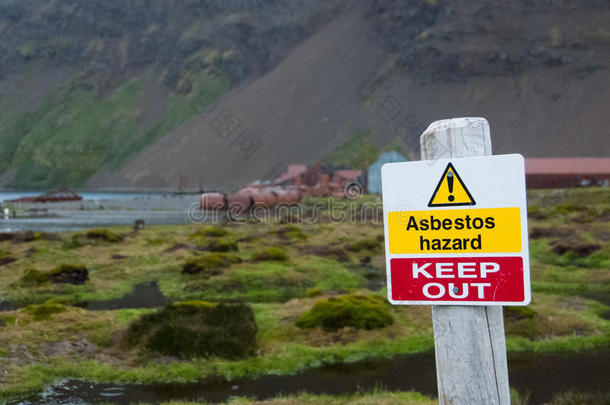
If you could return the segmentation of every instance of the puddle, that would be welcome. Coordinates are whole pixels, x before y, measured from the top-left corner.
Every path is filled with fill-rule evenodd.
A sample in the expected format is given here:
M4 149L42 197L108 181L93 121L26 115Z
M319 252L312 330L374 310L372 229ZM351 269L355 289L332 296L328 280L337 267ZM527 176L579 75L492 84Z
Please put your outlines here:
M123 309L154 308L168 306L171 302L163 293L159 288L157 282L153 281L136 284L131 292L126 294L119 298L106 300L80 302L74 306L90 310L114 310ZM0 304L0 312L5 311L14 311L27 305L21 304L17 302L9 301L2 301Z
M124 294L121 298L106 300L85 302L77 304L78 307L90 310L113 310L122 309L151 308L162 307L170 304L171 302L163 293L159 288L157 282L146 282L135 285L131 293Z
M433 353L400 356L396 358L322 367L292 376L267 376L254 380L206 380L198 383L176 384L129 384L125 385L92 383L76 380L63 380L41 393L26 400L10 402L13 404L98 404L104 402L123 404L146 402L156 403L173 400L204 400L212 402L224 401L234 396L245 396L261 399L271 398L281 394L295 394L301 392L316 394L348 394L360 391L370 391L379 386L391 391L413 390L436 396L436 379ZM535 405L549 401L556 394L564 390L576 390L584 392L608 392L607 377L610 371L610 352L577 354L519 354L509 356L509 370L511 386L521 391L531 390L529 405Z
M16 302L10 301L3 301L1 302L0 303L0 312L7 311L13 311L19 309L20 307Z

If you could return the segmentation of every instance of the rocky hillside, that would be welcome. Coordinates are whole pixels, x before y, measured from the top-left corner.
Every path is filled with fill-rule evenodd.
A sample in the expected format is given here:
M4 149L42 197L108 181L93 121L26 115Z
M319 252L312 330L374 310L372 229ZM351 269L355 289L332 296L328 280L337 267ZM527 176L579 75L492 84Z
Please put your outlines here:
M609 156L607 106L610 102L610 28L610 2L599 0L496 1L431 0L301 1L193 0L186 1L104 0L0 0L0 185L18 187L81 186L110 189L196 189L229 188L255 179L274 176L290 163L305 163L346 153L336 153L359 142L369 149L400 149L414 158L418 156L417 137L430 121L453 116L486 116L490 122L495 153L520 152L527 156Z

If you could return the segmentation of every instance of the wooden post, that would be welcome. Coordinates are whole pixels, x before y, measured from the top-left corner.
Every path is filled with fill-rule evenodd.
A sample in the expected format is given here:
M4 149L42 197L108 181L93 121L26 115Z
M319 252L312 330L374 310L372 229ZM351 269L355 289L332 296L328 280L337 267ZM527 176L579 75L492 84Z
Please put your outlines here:
M440 405L510 404L510 399L502 306L433 306L432 310L435 346L435 353L439 401ZM491 142L489 124L484 118L456 118L433 122L421 136L421 160L433 160L443 158L454 158L491 155Z

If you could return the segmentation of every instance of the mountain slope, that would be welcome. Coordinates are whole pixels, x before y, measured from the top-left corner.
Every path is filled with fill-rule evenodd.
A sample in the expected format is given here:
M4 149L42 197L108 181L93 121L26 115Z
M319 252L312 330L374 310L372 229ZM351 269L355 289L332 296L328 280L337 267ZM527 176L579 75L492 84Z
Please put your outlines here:
M418 136L432 120L458 116L484 116L490 120L494 153L520 152L527 156L609 156L607 107L610 102L610 29L610 2L604 0L494 1L433 0L299 1L219 1L190 0L185 2L107 1L96 0L85 6L77 0L13 0L0 5L0 124L0 185L48 187L60 185L85 186L90 188L192 190L236 187L251 180L276 176L290 163L312 163L362 133L370 134L362 140L381 148L398 147L414 158L418 158Z
M130 1L106 0L3 0L0 5L0 172L5 172L1 179L4 184L23 187L41 187L61 185L78 186L100 169L115 170L145 146L155 141L212 103L222 94L249 77L260 75L271 68L295 45L336 13L340 1L304 1L278 2L274 0L243 1L206 0ZM54 71L67 73L49 81L40 78L52 76ZM23 103L24 95L32 103Z
M369 8L357 9L338 18L294 49L274 70L226 95L207 115L196 117L141 153L118 172L93 177L88 184L93 187L225 188L260 178L271 178L289 163L311 163L345 142L356 133L369 130L373 142L379 146L400 143L412 157L418 158L418 136L432 120L458 116L484 116L490 120L495 153L522 153L527 156L609 156L607 105L610 101L608 61L608 41L599 39L586 49L589 58L579 58L583 47L571 44L592 33L599 36L610 13L604 4L577 12L568 7L552 7L536 11L525 9L504 11L493 23L516 36L508 46L498 38L502 33L489 31L483 36L475 25L487 23L489 16L476 7L461 11L467 15L449 16L439 12L436 21L400 47L384 46L383 38L395 38L388 34L379 34L378 16ZM239 121L239 126L228 136L215 130L215 120L226 110ZM529 13L527 17L537 30L519 37L507 21L524 17L521 13ZM436 56L413 65L412 52ZM465 50L455 43L472 36L473 48ZM565 35L561 43L553 46L551 35L558 30ZM241 135L244 130L256 137L254 141L244 143ZM502 63L489 63L501 51L507 52ZM550 50L531 54L530 47ZM574 22L581 31L570 28Z

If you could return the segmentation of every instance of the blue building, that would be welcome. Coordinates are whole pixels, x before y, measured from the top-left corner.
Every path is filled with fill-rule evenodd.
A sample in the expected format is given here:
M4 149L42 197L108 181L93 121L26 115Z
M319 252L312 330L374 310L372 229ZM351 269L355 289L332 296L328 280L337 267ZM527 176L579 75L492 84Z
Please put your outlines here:
M381 169L382 165L386 163L399 162L403 162L407 160L406 158L399 153L395 151L390 151L385 153L381 154L376 162L369 166L367 176L367 187L368 193L375 194L381 194Z

